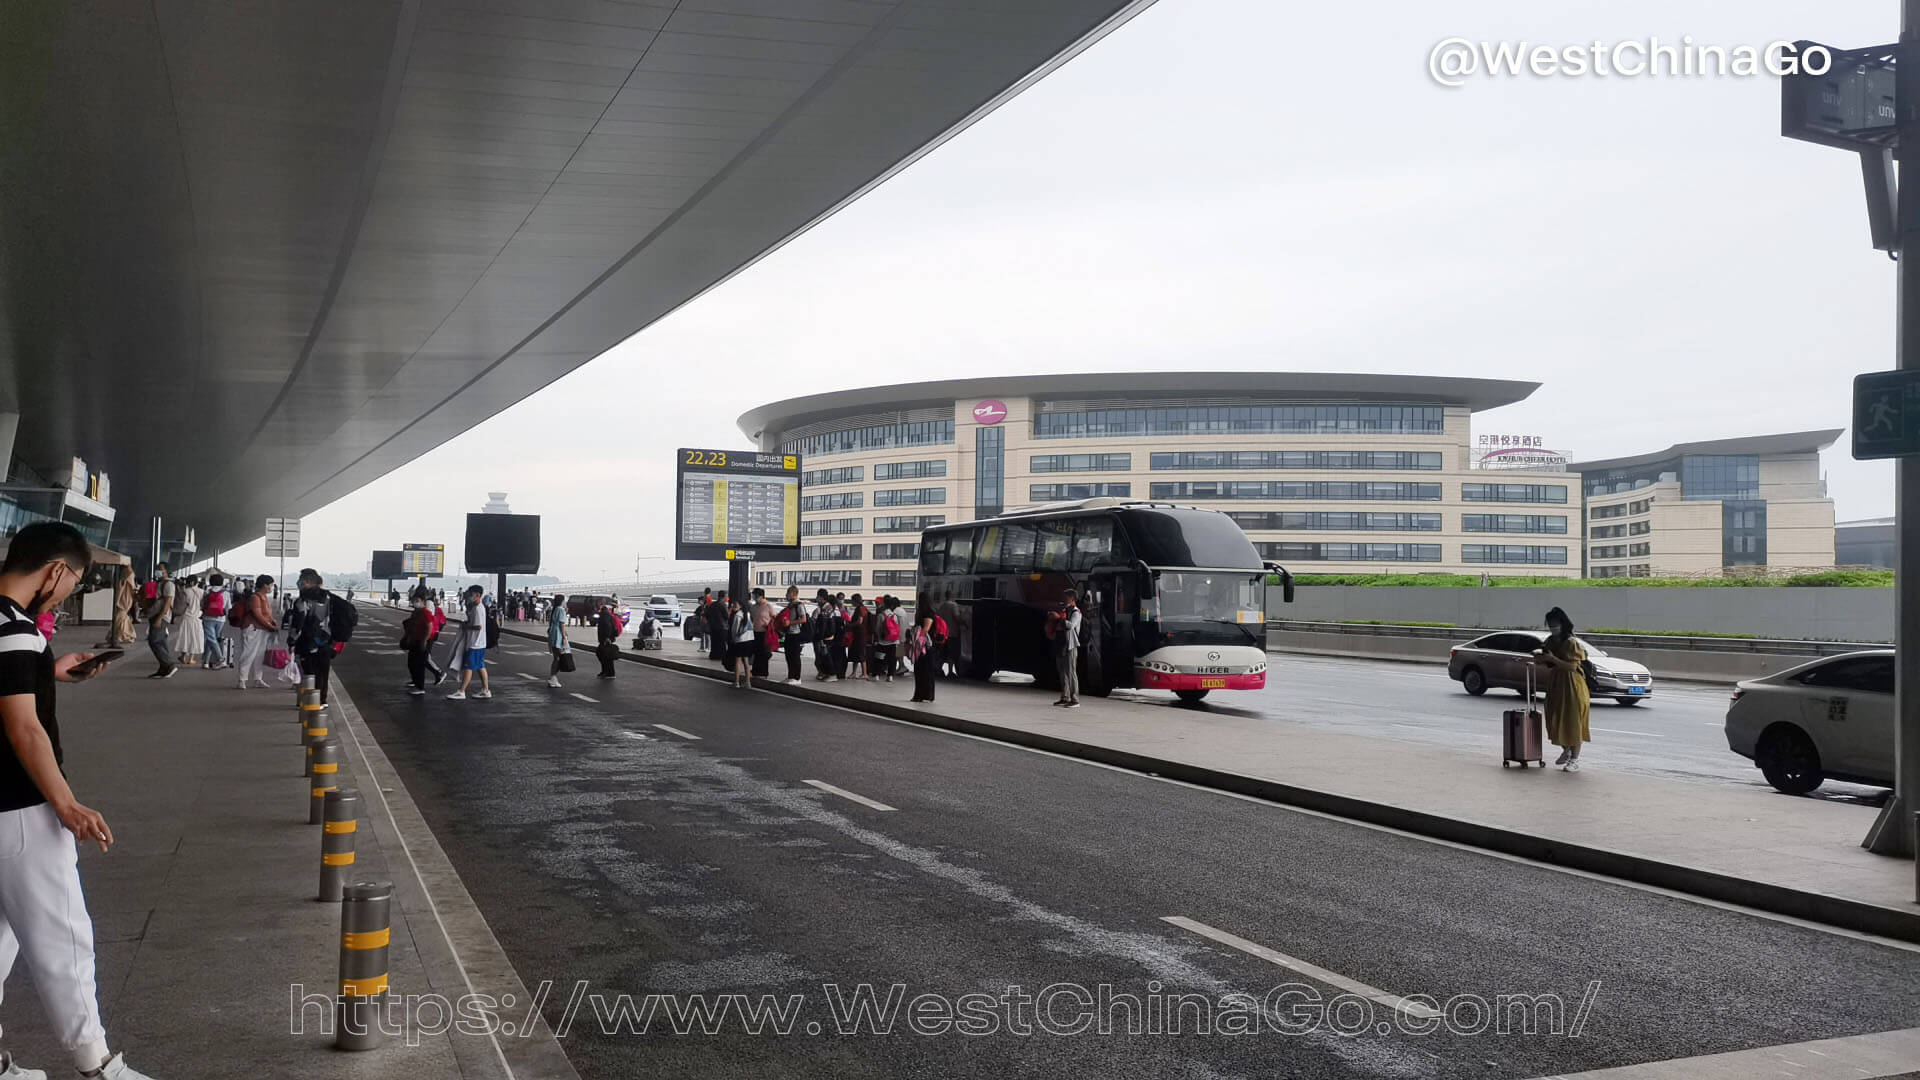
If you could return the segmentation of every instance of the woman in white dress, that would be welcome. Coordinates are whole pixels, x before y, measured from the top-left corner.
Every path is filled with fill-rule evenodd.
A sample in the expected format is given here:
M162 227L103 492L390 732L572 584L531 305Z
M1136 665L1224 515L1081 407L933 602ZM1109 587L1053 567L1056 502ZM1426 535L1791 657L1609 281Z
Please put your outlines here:
M204 629L201 619L200 607L204 593L196 576L183 581L177 591L170 629L173 649L183 665L198 666L204 649Z

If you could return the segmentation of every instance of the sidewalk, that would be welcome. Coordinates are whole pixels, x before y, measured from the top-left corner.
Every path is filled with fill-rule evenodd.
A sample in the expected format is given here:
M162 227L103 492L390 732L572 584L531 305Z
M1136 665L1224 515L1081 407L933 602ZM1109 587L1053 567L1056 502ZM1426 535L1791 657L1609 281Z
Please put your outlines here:
M1915 864L1873 855L1858 847L1874 816L1861 806L1790 797L1761 789L1727 789L1607 771L1605 743L1594 743L1581 773L1500 767L1497 731L1489 724L1486 754L1469 754L1231 714L1227 710L1148 708L1134 702L1086 698L1080 710L1052 709L1049 696L1029 685L941 680L934 705L911 704L912 681L817 683L808 654L803 686L760 680L764 689L1075 756L1443 839L1855 930L1920 942L1920 905L1914 904ZM670 626L664 653L624 653L627 659L725 677ZM593 631L575 627L571 633L591 649ZM544 639L528 624L507 624L514 632ZM1272 676L1284 680L1286 659L1275 655ZM784 658L775 656L771 671L784 675Z
M170 681L146 681L152 663L132 653L94 683L60 687L60 714L67 773L80 800L105 815L117 842L108 854L83 845L80 871L96 930L100 1003L112 1048L158 1080L281 1077L435 1080L439 1078L572 1077L551 1037L507 1041L505 1054L488 1035L420 1033L415 1047L396 1037L372 1052L336 1052L314 1006L307 1009L305 1034L294 1034L293 992L332 997L338 986L341 906L317 901L320 829L307 824L309 794L291 689L238 691L231 671L180 670ZM484 944L452 948L480 917L445 860L336 682L328 726L343 739L341 786L357 787L362 795L354 880L392 881L391 994L506 992L519 981L488 966ZM23 964L17 966L1 1011L9 1049L26 1065L69 1076L70 1058L55 1042ZM56 647L84 648L85 629Z

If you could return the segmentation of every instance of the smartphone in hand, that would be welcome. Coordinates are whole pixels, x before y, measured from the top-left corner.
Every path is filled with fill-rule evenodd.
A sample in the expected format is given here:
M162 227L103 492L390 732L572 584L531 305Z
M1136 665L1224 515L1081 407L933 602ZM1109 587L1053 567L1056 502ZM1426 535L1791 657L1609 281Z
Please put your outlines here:
M108 664L124 656L124 650L106 650L91 657L86 661L69 669L69 677L78 680L90 678L99 673Z

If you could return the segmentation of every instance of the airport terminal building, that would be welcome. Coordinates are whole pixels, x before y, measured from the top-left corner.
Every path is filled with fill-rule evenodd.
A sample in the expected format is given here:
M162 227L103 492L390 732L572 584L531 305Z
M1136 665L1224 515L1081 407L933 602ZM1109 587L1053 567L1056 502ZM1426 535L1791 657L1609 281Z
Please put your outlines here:
M1446 572L1579 577L1583 561L1581 476L1569 471L1474 469L1471 428L1473 413L1524 400L1538 383L1466 378L1265 372L1170 372L1054 375L952 380L831 392L768 404L743 414L738 426L763 451L802 456L801 563L754 566L757 585L912 593L920 530L931 525L992 516L1010 508L1101 497L1177 502L1231 513L1265 556L1302 573Z

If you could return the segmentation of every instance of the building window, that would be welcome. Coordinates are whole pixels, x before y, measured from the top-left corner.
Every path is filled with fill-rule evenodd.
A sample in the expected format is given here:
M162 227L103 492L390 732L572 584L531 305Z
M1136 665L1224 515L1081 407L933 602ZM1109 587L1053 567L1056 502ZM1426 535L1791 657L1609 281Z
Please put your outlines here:
M862 572L857 570L805 570L780 572L780 585L813 586L846 586L859 587L862 582Z
M1687 500L1716 499L1753 500L1759 495L1759 460L1757 455L1686 455L1681 462L1682 498Z
M802 489L809 487L862 482L864 478L864 466L847 467L806 471L801 474Z
M1644 515L1650 512L1654 500L1649 499L1606 506L1597 506L1590 508L1589 517L1594 520Z
M1155 499L1181 498L1215 500L1240 499L1284 500L1342 500L1440 501L1442 485L1435 483L1372 481L1201 481L1197 482L1156 482L1150 485L1151 497Z
M946 520L945 515L922 515L920 516L900 516L878 517L874 518L874 533L918 533L925 529L944 524Z
M1651 552L1650 542L1641 542L1629 545L1628 553L1629 557L1643 557L1650 556Z
M782 453L807 457L840 453L926 445L951 444L954 440L954 421L948 420L875 425L785 439L780 444Z
M1280 512L1230 512L1228 516L1246 531L1279 530L1377 531L1439 531L1442 527L1442 516L1437 513L1310 512L1304 511Z
M1004 429L996 425L976 427L976 479L975 518L987 518L999 515L1005 508Z
M1565 504L1568 498L1568 488L1564 485L1506 484L1497 483L1466 483L1462 485L1463 501L1476 502L1524 503L1546 503Z
M1568 564L1568 550L1562 546L1491 545L1470 544L1462 546L1462 561L1468 563L1496 563L1519 564L1563 565Z
M1591 550L1591 557L1595 559L1622 559L1628 557L1628 549L1626 545L1595 546Z
M1763 500L1730 500L1722 502L1723 566L1767 565L1767 503Z
M1278 450L1274 451L1209 451L1152 453L1151 468L1155 470L1202 470L1235 469L1293 470L1334 469L1349 470L1441 470L1442 453L1426 451L1355 451Z
M947 461L943 459L931 459L878 465L874 466L874 481L886 481L912 479L941 478L947 475Z
M1588 533L1591 539L1611 539L1625 536L1627 526L1623 524L1600 526L1593 526ZM1493 530L1475 530L1470 528L1466 531L1495 531Z
M943 505L947 500L947 490L943 487L930 488L881 490L874 493L874 507L882 507L924 505Z
M819 519L802 520L801 525L801 537L806 537L860 534L863 530L863 518Z
M761 586L775 586L777 583L777 576L776 572L770 571L759 571L755 573L755 584Z
M1030 458L1030 471L1034 473L1093 472L1125 472L1131 470L1131 453L1113 453L1109 454L1076 454L1036 455Z
M917 572L912 570L876 570L873 575L873 586L880 587L910 588L915 586L917 578Z
M1261 542L1255 545L1262 557L1287 562L1330 561L1335 562L1441 562L1441 544Z
M830 544L828 545L806 545L801 548L801 561L836 561L857 560L862 558L863 544Z
M889 543L885 544L875 544L873 548L873 558L879 560L918 559L921 545L917 543Z
M1628 535L1645 535L1650 533L1652 524L1648 521L1635 521L1628 524Z
M843 492L823 495L803 496L801 510L806 511L826 511L863 508L864 496L859 492Z
M1127 483L1058 483L1054 484L1038 484L1030 486L1030 500L1034 502L1050 502L1105 497L1131 498L1131 485Z
M1466 532L1498 533L1568 534L1568 518L1560 515L1466 514L1462 516L1462 529ZM1593 529L1593 536L1602 536L1602 528ZM1617 530L1622 526L1611 526Z
M1436 435L1445 434L1445 407L1417 405L1306 405L1206 406L1162 408L1114 408L1048 412L1048 403L1042 402L1033 422L1034 438L1135 437L1165 435L1275 434L1405 434Z

